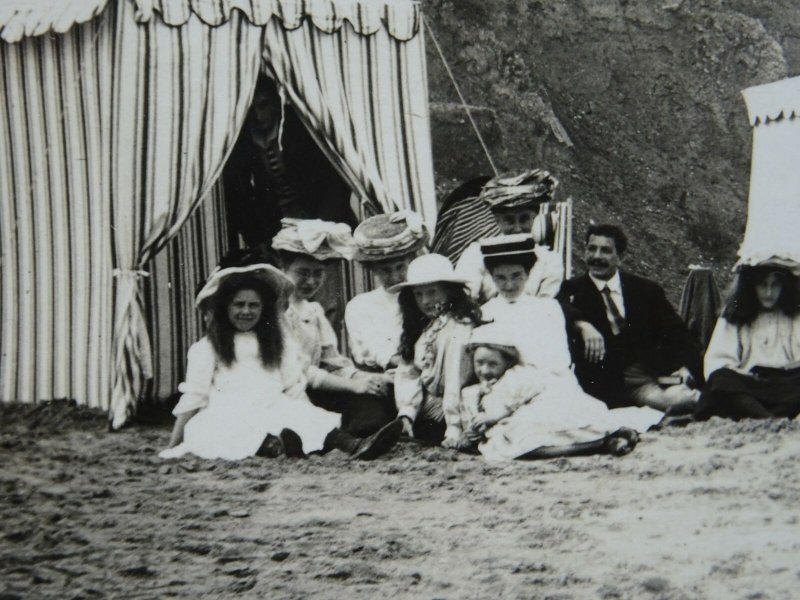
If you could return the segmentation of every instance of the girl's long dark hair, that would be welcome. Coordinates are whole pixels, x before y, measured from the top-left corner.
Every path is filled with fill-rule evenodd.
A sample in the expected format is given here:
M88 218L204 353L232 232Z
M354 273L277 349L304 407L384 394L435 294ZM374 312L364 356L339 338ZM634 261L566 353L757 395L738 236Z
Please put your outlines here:
M398 297L403 323L403 329L400 344L400 355L404 360L411 361L414 357L414 346L430 320L419 308L413 293L413 287L407 287L402 289ZM481 308L469 295L463 285L455 283L443 282L447 293L447 300L442 311L450 314L458 320L464 322L468 322L475 326L482 324Z
M213 299L213 313L208 333L209 339L217 355L225 365L230 365L235 360L234 343L235 330L228 317L228 307L237 293L243 290L252 290L260 297L262 304L261 316L252 330L256 335L258 341L261 360L265 367L279 367L283 350L283 340L277 307L277 296L271 286L253 274L244 273L231 275L224 279Z
M780 277L782 284L781 293L776 305L779 310L788 316L793 317L800 313L800 295L798 291L798 278L785 269L768 266L746 266L741 268L735 279L732 290L724 307L722 313L723 318L732 324L741 325L752 323L762 310L756 291L756 285L771 273L775 273Z

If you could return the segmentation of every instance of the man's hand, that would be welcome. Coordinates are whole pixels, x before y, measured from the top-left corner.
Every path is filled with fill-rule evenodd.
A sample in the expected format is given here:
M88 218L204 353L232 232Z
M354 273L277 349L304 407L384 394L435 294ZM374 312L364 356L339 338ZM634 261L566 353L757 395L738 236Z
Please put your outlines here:
M605 355L605 342L601 333L590 323L586 321L577 321L575 325L581 336L584 346L584 355L586 360L591 363L596 363L602 361Z

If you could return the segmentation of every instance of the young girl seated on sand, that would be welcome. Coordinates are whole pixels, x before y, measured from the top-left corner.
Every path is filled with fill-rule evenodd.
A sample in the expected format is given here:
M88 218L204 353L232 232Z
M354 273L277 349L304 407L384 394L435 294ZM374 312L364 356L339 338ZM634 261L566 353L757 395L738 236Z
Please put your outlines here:
M210 306L209 334L189 349L186 380L180 387L182 395L173 412L176 420L168 448L160 453L161 458L174 458L189 453L205 458L236 460L255 455L269 435L280 436L287 456L300 457L312 452L323 452L336 448L347 452L356 458L371 459L383 453L393 446L403 430L399 422L392 422L367 439L356 438L339 430L341 416L311 405L305 394L307 361L292 340L283 334L279 314L284 308L293 284L285 275L270 265L259 264L216 270L197 297L197 305Z
M406 282L393 286L390 291L399 291L398 299L403 319L403 327L400 346L401 362L396 371L394 385L396 405L406 434L427 442L455 448L461 436L459 412L460 392L471 376L471 366L465 350L472 328L480 323L480 309L469 296L465 286L466 280L455 275L452 264L446 257L438 254L428 254L416 258L409 264Z
M714 415L735 419L746 418L787 417L794 418L800 413L800 295L798 291L798 278L787 266L766 264L759 266L743 266L739 270L731 297L726 304L716 325L704 359L704 367L707 383L701 396L695 415L700 420Z
M523 460L602 453L621 455L630 452L638 441L637 429L643 431L661 418L658 411L638 407L610 410L603 403L568 385L557 372L519 363L520 355L514 341L515 333L500 325L492 323L474 329L468 346L477 383L463 388L459 408L461 435L457 447L465 451L478 451L490 460Z

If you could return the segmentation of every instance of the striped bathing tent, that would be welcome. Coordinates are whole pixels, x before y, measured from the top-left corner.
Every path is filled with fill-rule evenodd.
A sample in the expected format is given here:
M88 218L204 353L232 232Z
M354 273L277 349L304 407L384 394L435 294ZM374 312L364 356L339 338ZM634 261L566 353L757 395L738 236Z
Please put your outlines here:
M430 142L425 59L419 3L404 0L0 0L0 395L3 401L29 402L61 398L108 410L114 427L122 426L144 394L175 385L170 374L182 369L186 343L199 332L192 300L194 290L230 243L217 181L248 110L259 71L269 74L368 213L409 207L422 213L432 226L436 212Z

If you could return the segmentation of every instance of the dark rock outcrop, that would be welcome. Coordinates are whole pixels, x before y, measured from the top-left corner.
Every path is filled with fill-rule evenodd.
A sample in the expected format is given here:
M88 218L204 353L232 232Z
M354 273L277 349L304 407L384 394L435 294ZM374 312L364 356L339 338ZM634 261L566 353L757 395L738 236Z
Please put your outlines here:
M468 103L479 106L477 122L501 171L544 165L562 178L562 195L575 198L575 237L578 249L588 220L621 222L633 239L626 264L664 282L676 300L690 262L712 265L724 285L744 229L749 173L751 133L740 91L747 87L776 80L800 72L800 8L788 0L765 3L754 0L562 0L536 1L512 0L423 0L425 22L439 42ZM452 188L455 181L491 172L464 114L459 122L451 103L460 103L430 37L427 44L437 182L440 191Z

